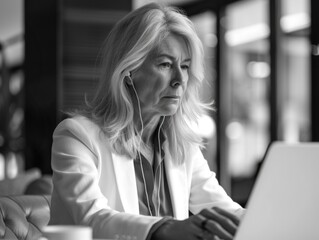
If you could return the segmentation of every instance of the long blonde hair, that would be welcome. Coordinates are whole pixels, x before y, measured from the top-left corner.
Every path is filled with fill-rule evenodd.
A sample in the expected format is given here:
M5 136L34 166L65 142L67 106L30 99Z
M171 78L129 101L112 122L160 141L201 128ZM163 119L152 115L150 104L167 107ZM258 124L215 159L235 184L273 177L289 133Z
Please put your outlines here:
M115 152L135 158L137 153L141 137L134 124L133 118L134 114L133 103L131 96L125 84L125 77L131 72L139 68L150 52L158 47L160 42L170 34L175 34L184 38L187 44L191 57L191 64L189 70L189 78L187 88L182 102L176 114L167 118L164 129L170 148L170 153L173 159L180 163L186 155L190 145L197 144L202 146L202 138L192 129L191 124L197 121L200 116L208 109L210 109L209 105L202 102L199 97L199 88L204 78L203 57L203 53L202 44L198 37L191 21L176 8L160 5L155 3L151 3L133 11L116 24L109 34L104 44L103 60L101 63L101 70L100 80L95 95L92 100L87 103L87 108L82 113L97 123L108 137L112 147Z

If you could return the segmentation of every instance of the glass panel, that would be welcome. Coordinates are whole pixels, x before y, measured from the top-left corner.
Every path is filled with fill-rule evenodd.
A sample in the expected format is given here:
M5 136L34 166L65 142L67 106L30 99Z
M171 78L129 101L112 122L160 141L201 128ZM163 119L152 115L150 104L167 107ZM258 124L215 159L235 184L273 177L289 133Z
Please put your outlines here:
M206 80L202 87L200 96L201 95L204 101L209 102L213 101L215 99L216 81L216 77L215 64L214 62L216 58L215 53L215 48L217 44L216 29L216 17L214 13L208 11L197 15L190 17L195 26L197 32L203 44L205 56L205 76ZM202 150L203 153L211 169L215 171L217 170L216 165L216 133L215 116L212 112L212 115L208 117L204 117L201 119L199 129L203 136L205 140L206 148Z
M282 101L282 109L280 119L283 132L283 140L291 142L302 141L310 141L311 137L310 114L310 53L311 52L309 38L310 16L310 0L282 0L282 8L283 16L281 19L281 26L284 32L283 47L284 45L283 52L285 61L283 75L283 88L281 89Z
M24 61L24 39L23 34L24 30L23 19L23 5L24 1L1 0L0 3L0 85L0 180L7 178L14 178L24 170L24 152L25 148L24 119L24 106L25 102L24 87L24 73L23 69Z
M226 135L229 152L229 162L230 172L233 177L245 177L252 176L267 147L269 140L269 105L268 101L270 66L269 65L269 43L267 37L269 35L268 16L268 1L262 0L252 0L250 1L243 1L230 5L226 10L226 31L225 38L228 48L228 53L227 57L229 64L227 67L229 73L228 76L229 87L226 94L229 94L230 108L228 111L228 121L226 129Z
M269 1L264 0L245 0L229 5L226 9L224 21L226 48L222 50L222 54L226 54L226 66L224 79L221 79L221 84L225 85L223 94L225 104L220 111L224 111L226 118L225 134L226 158L221 160L228 162L230 177L232 181L231 188L231 194L234 199L244 205L247 198L255 176L261 161L269 143L270 137L269 129L270 123L270 107L268 99L270 83L270 72L269 39L268 8Z
M221 81L226 87L222 94L226 96L225 112L227 121L225 132L227 149L226 159L221 159L227 161L232 182L232 189L231 193L234 199L245 204L261 162L270 140L270 107L269 103L270 89L270 78L269 32L269 0L246 0L229 5L226 9L226 14L223 24L226 29L225 38L227 49L223 49L223 54L226 54L226 75ZM280 104L278 124L280 133L279 140L294 142L299 141L309 141L311 137L310 114L310 46L309 42L310 10L310 0L281 0L282 16L280 22L283 34L280 43L283 62L281 62L280 77L278 84L279 96L278 100Z

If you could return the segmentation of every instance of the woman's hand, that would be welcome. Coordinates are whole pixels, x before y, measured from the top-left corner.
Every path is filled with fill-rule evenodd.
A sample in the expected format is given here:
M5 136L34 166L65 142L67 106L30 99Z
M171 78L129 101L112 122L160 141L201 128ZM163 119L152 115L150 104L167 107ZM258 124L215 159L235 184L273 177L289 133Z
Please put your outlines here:
M174 240L178 239L189 240L214 240L219 239L232 240L236 232L239 223L239 219L235 215L220 208L215 207L211 209L206 209L202 210L198 215L194 215L187 219L182 221L174 220L169 220L157 229L153 234L151 240Z
M208 235L211 235L219 237L221 239L229 240L233 239L234 236L236 232L240 221L238 217L237 217L233 214L223 209L215 207L216 208L202 210L200 213L205 219L201 224L203 229L208 232ZM211 239L209 238L205 238L205 237L202 239Z

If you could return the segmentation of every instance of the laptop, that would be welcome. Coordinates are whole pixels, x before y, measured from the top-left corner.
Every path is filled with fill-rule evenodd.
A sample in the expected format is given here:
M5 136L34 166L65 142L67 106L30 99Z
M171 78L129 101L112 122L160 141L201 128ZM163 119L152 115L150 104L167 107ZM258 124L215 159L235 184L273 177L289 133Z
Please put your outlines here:
M319 240L319 143L294 143L274 142L269 147L265 156L264 161L246 206L247 210L240 224L234 239L239 240Z

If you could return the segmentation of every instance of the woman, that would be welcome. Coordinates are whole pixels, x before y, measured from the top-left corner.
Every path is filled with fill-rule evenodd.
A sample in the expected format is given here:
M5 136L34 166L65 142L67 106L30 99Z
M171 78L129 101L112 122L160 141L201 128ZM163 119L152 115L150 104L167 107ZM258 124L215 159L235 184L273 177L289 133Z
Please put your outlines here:
M113 28L105 43L104 59L101 66L102 72L95 96L85 108L59 124L53 135L52 162L54 189L52 195L50 224L71 224L88 225L92 227L94 238L141 239L185 239L215 239L215 236L224 239L232 239L237 227L242 208L230 199L218 183L214 173L210 171L206 161L201 154L201 138L191 126L210 106L200 102L198 90L203 80L203 55L201 43L189 19L175 9L151 3L130 13Z

